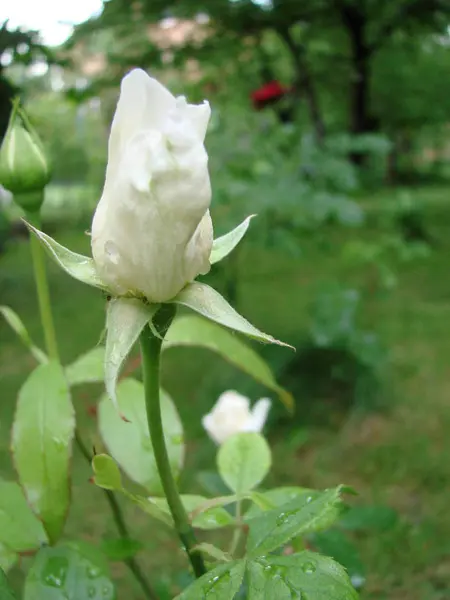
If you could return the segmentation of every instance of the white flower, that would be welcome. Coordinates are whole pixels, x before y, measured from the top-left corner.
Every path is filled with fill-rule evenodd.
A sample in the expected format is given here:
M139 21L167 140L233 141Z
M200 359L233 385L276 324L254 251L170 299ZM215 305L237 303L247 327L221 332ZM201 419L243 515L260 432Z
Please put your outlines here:
M209 211L211 192L207 163L208 157L203 143L210 115L210 104L189 105L184 97L175 98L165 87L141 70L135 69L122 80L120 95L110 134L105 186L92 223L92 252L98 274L115 295L142 295L152 302L162 302L172 299L184 286L198 275L207 273L210 268L209 260L213 239L213 230Z
M210 413L209 413L202 418L202 425L212 440L221 445L225 440L234 434L244 432L261 432L266 421L271 404L270 400L266 398L261 399L257 401L250 411L250 399L232 390L229 390L221 395Z

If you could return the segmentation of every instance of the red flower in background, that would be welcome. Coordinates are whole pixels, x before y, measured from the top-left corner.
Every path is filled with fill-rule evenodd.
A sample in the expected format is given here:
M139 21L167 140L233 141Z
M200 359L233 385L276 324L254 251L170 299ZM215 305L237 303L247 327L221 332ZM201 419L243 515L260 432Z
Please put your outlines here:
M273 80L250 94L253 105L255 109L259 110L270 104L275 103L292 90L285 86L281 85L279 81Z

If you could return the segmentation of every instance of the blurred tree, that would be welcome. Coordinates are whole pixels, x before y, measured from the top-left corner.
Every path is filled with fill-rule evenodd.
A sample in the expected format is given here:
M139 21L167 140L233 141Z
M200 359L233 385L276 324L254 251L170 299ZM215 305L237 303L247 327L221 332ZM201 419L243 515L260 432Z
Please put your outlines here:
M446 35L450 20L450 0L329 0L327 3L336 13L348 39L351 65L350 76L350 124L351 132L356 135L380 130L380 122L373 110L371 87L374 60L378 52L386 47L393 38L402 36L404 39L419 35L425 32ZM360 162L363 158L363 154L354 154L355 162ZM399 76L405 64L398 62L397 67Z
M0 142L7 128L11 106L12 97L17 94L19 90L6 76L5 71L7 66L18 63L29 65L38 57L42 60L46 60L50 58L49 50L40 42L37 31L23 31L20 29L9 29L7 19L0 27Z
M410 57L408 50L414 47L410 42L438 36L447 37L450 20L450 0L263 0L109 0L100 15L77 27L71 41L72 46L84 42L95 32L109 32L115 44L104 44L112 78L117 81L126 69L134 66L184 69L195 61L204 81L209 81L210 90L233 89L237 78L249 94L248 85L260 85L280 78L294 89L293 98L304 98L317 141L322 141L336 111L332 105L338 101L343 103L347 115L340 127L355 135L382 131L385 126L391 133L394 126L389 107L374 98L374 86L380 90L381 83L374 84L376 61L396 44L391 70L397 69L408 90L414 74L407 68L408 76L402 75ZM362 163L367 153L354 151L352 157L356 163ZM281 54L283 54L283 74L279 75ZM399 97L405 94L398 90Z

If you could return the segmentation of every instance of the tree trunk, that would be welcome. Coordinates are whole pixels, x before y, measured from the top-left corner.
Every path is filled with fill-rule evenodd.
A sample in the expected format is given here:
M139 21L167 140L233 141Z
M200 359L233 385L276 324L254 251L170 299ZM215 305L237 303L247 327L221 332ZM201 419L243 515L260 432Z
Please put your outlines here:
M342 9L342 20L349 36L351 51L351 64L352 70L350 86L350 130L353 135L359 135L372 132L377 130L377 121L373 117L370 111L370 84L372 51L366 39L366 24L364 16L356 6L347 6ZM352 162L361 166L365 159L365 152L356 152L351 155Z
M311 121L312 122L317 142L322 145L326 134L325 125L322 117L317 94L306 57L306 51L303 45L297 44L288 28L278 29L278 33L288 49L293 60L296 77L295 87L297 91L304 94L309 109Z

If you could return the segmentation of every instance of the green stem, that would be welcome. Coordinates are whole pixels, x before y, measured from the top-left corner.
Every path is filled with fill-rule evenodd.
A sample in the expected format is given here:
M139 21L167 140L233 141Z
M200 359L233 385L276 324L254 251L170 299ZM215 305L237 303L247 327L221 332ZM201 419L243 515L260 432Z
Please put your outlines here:
M30 243L33 266L38 299L41 322L44 332L45 341L48 355L53 360L60 362L52 313L50 299L45 260L42 247L35 235L30 235ZM26 215L35 226L40 227L40 220L38 216L34 215Z
M236 552L240 543L242 532L242 521L241 506L242 502L239 498L236 504L236 527L234 531L229 551L229 553L232 557Z
M115 495L112 491L104 489L104 493L112 513L114 521L122 539L126 539L130 538L128 529L119 503ZM139 565L134 557L130 557L124 561L140 585L148 600L158 600L158 596L146 579ZM92 463L93 456L86 447L80 435L78 430L75 431L75 440L80 451L89 463Z
M156 463L164 491L177 533L187 553L196 577L201 577L206 571L202 556L194 550L197 540L185 509L182 503L172 472L164 437L160 398L160 360L163 338L166 333L175 314L175 307L171 305L163 305L153 318L153 324L158 335L154 335L148 326L142 331L140 338L143 374L148 425Z

